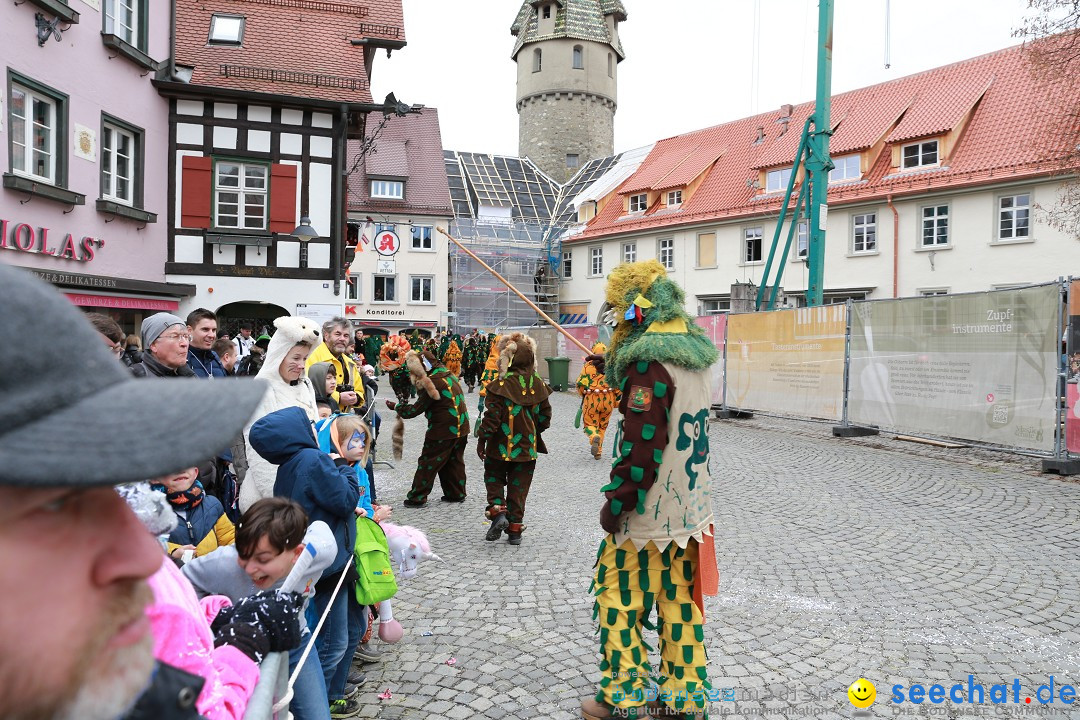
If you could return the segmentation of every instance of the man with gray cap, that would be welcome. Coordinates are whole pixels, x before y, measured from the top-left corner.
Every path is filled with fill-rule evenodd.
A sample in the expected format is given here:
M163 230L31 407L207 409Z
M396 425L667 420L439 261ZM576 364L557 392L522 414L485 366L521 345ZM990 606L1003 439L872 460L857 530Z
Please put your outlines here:
M189 347L191 338L184 320L173 314L162 312L150 316L144 319L141 326L141 339L144 350L142 362L132 366L130 371L137 377L195 377L194 373L187 365Z
M0 585L5 591L0 617L0 712L6 720L78 718L86 720L112 720L160 695L164 682L182 671L155 664L150 626L144 611L152 599L146 579L161 567L163 550L111 486L163 476L215 455L240 431L265 390L260 382L165 383L152 379L136 383L105 347L79 311L47 284L23 270L0 264L0 287L4 288L5 310L0 315L0 336L22 340L0 345L0 559ZM196 688L168 698L157 718L178 717L178 707L192 713ZM50 373L27 372L26 355L50 357ZM52 353L55 335L80 352ZM144 336L161 344L161 321L155 329L144 324ZM178 321L163 325L167 332L179 333ZM196 412L199 423L186 422ZM41 334L43 324L55 333Z

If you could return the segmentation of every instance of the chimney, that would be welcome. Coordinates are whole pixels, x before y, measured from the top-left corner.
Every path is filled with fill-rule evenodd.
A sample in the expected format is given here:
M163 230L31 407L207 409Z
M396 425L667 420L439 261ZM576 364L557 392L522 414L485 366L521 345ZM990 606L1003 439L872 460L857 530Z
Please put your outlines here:
M780 111L781 115L776 122L781 125L778 137L786 134L793 110L793 105L789 104L781 105Z
M764 128L763 126L758 126L757 131L757 136L754 140L752 144L758 144L762 143L765 139Z

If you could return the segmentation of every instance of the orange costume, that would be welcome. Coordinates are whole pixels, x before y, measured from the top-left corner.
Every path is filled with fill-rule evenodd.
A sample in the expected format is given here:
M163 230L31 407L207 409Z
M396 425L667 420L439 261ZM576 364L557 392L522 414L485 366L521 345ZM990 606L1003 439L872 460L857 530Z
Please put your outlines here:
M595 459L601 459L603 442L611 415L621 400L621 391L608 385L602 372L591 361L586 361L577 382L577 389L582 398L582 404L579 417L584 423L584 432L589 439L592 453ZM592 348L592 353L601 355L606 352L606 346L598 341Z
M456 341L451 340L447 348L443 357L443 361L445 366L450 373L456 377L460 377L462 353Z

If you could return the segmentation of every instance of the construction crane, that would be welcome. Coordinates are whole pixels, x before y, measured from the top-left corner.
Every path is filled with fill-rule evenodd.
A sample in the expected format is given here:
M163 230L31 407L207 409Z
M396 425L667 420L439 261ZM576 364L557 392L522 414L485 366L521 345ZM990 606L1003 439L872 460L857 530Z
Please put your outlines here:
M781 258L788 257L796 229L802 218L806 218L808 234L808 284L806 294L807 305L811 307L823 305L823 278L827 215L827 196L829 173L834 166L829 155L829 140L832 130L830 121L833 10L834 0L819 0L816 94L814 110L805 122L793 166L783 199L771 247L756 298L755 310L774 309L786 262L778 262L775 280L769 280L788 211L788 207L801 167L805 167L808 180L800 185L795 206L790 210L791 217ZM768 288L770 297L764 299Z

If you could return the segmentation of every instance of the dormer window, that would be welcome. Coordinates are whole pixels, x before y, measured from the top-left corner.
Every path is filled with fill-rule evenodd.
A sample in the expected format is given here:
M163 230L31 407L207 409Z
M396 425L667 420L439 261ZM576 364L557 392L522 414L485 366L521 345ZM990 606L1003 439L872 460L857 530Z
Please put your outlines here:
M861 178L860 155L856 153L832 158L835 166L829 173L829 182L834 183L855 180Z
M647 209L647 196L646 192L641 194L631 195L629 198L629 212L641 212Z
M669 191L667 194L667 206L674 207L681 205L682 201L682 189Z
M551 19L551 7L549 4L545 4L542 9L542 15L543 19Z
M902 155L901 168L906 170L939 165L940 161L939 154L939 140L929 140L908 145L902 146Z
M218 45L241 46L243 39L245 20L244 16L213 14L211 21L208 43L212 45Z
M403 199L404 182L399 181L381 180L372 180L370 188L370 198Z
M780 192L786 189L791 177L792 167L769 170L766 174L766 193Z

